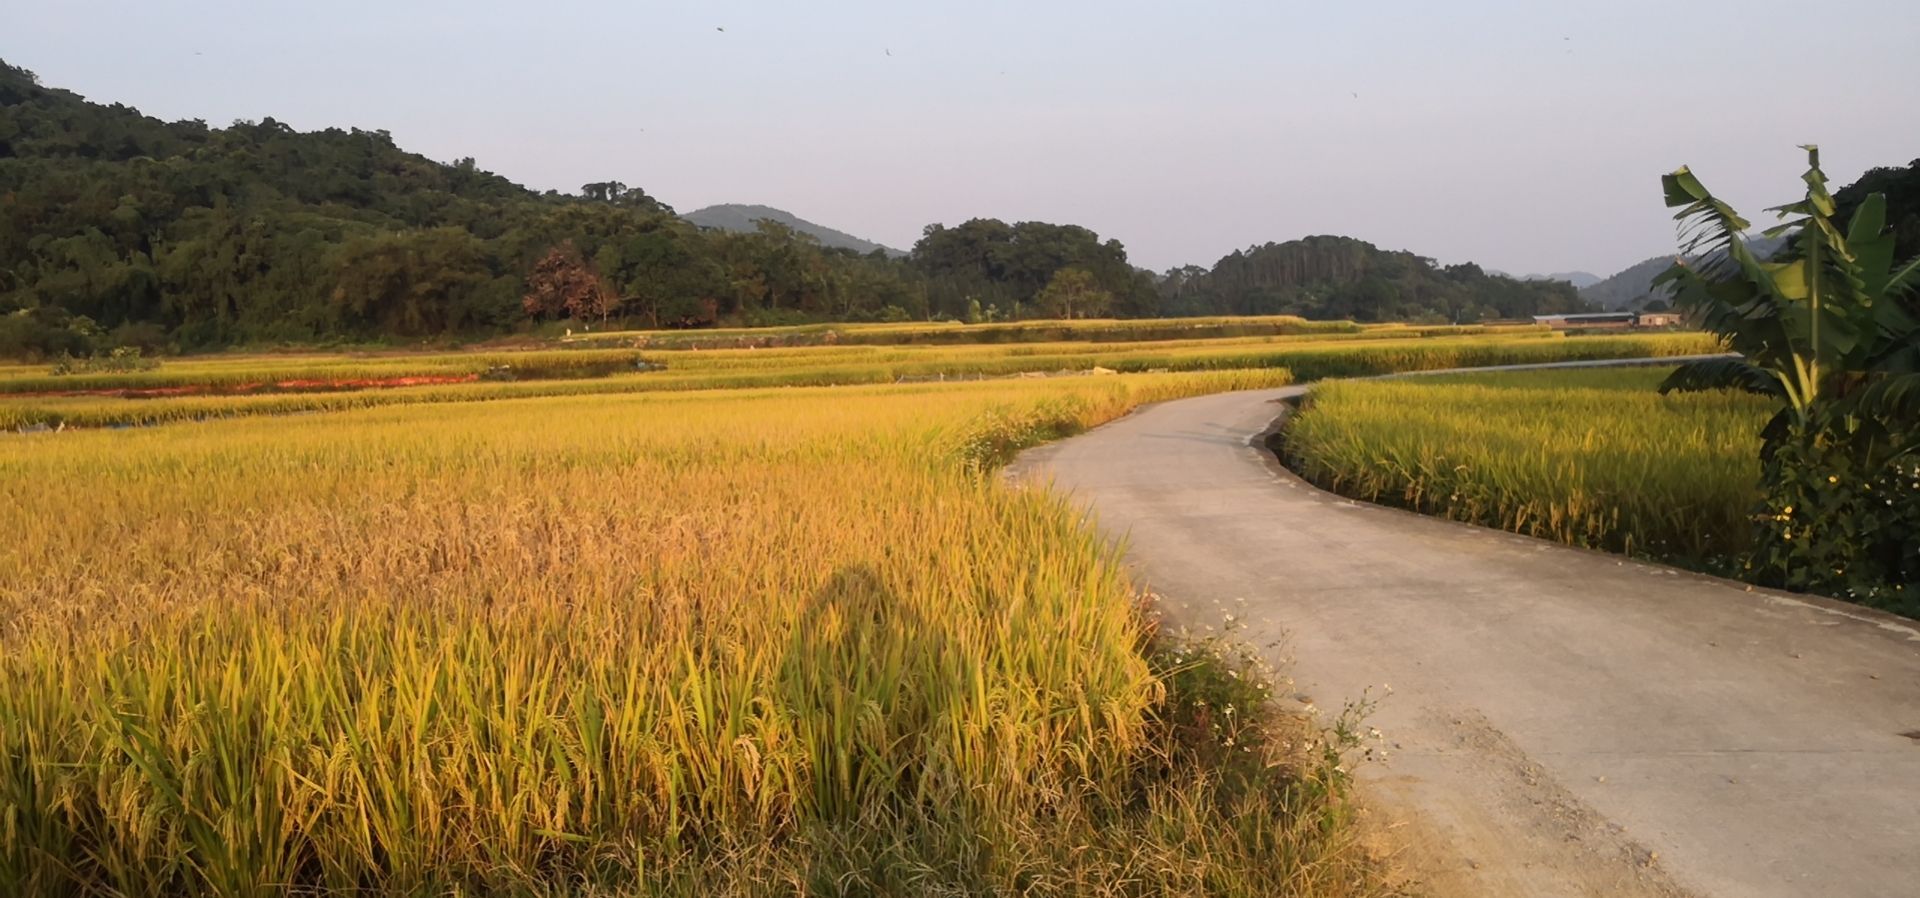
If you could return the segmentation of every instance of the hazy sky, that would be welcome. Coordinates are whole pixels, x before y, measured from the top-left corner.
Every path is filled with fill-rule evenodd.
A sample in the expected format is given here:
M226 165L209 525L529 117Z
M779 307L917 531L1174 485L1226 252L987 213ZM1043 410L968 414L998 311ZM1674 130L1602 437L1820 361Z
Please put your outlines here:
M471 154L484 167L541 189L612 179L639 186L683 211L718 202L764 203L895 247L910 247L924 224L984 216L1080 223L1125 243L1137 265L1211 264L1235 248L1318 233L1348 234L1388 247L1519 272L1583 269L1605 274L1673 246L1656 176L1685 162L1745 211L1790 199L1805 142L1820 142L1834 182L1920 156L1920 5L1915 0L1502 2L1167 2L542 2L106 2L1 0L0 57L98 101L126 103L163 118L277 118L303 130L337 125L389 129L403 147L443 160Z

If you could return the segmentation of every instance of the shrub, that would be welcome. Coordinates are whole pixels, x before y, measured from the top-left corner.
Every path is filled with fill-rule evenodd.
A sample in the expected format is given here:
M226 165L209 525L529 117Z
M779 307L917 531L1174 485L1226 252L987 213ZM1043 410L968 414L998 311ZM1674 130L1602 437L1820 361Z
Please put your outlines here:
M1833 596L1920 618L1920 457L1910 453L1893 460L1878 459L1873 452L1862 452L1848 434L1796 428L1776 442L1764 465L1762 484L1766 496L1755 519L1761 531L1747 565L1754 579L1766 585Z
M0 357L33 361L64 355L83 356L91 353L97 329L89 319L71 316L61 309L49 306L15 310L0 316Z
M159 367L159 360L144 356L139 347L120 346L103 355L94 355L82 358L63 355L53 366L50 373L56 376L90 373L119 373L154 370Z

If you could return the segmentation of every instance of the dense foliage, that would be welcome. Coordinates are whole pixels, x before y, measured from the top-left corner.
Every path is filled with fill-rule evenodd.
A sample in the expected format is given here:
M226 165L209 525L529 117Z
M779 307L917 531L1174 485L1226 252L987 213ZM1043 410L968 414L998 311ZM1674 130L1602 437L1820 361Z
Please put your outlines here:
M1556 281L1523 281L1489 274L1473 263L1439 267L1433 260L1405 252L1385 251L1356 238L1317 236L1233 252L1208 270L1191 267L1170 271L1161 285L1164 310L1170 314L1293 314L1313 318L1348 318L1361 321L1395 320L1462 323L1589 310L1570 284Z
M1910 259L1920 255L1920 159L1915 159L1906 167L1881 167L1870 169L1854 183L1835 192L1833 196L1836 207L1834 218L1844 221L1850 220L1855 211L1871 196L1878 194L1884 197L1887 224L1895 235L1895 258Z
M1079 226L1026 222L1011 224L994 219L974 219L952 228L931 224L912 250L913 264L928 277L929 297L943 308L964 307L970 318L1050 317L1069 310L1077 317L1147 317L1158 313L1151 277L1128 264L1125 248L1116 240L1101 241L1095 233ZM1080 290L1108 294L1103 302L1075 310L1055 307L1035 308L1035 301L1059 271L1073 268L1085 273L1073 278Z
M398 149L387 132L331 129L304 134L272 119L213 129L198 121L165 123L123 106L96 105L66 91L40 87L29 72L0 66L0 355L79 353L98 343L198 347L253 341L402 338L499 332L524 323L530 273L557 251L574 262L611 297L606 313L656 325L691 324L777 312L847 319L878 316L888 307L924 313L923 293L905 263L824 248L774 224L746 234L701 230L639 190L614 181L585 185L579 196L537 193L479 169L470 158L445 165Z

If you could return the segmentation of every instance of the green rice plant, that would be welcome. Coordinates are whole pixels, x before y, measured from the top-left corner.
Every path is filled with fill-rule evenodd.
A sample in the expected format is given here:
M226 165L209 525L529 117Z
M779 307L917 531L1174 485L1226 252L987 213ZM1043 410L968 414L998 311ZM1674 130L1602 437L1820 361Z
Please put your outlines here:
M1310 481L1345 495L1585 547L1626 552L1724 572L1749 539L1759 429L1770 413L1765 402L1750 396L1700 394L1661 396L1656 389L1670 369L1536 371L1329 384L1318 387L1283 432L1282 453L1289 466Z

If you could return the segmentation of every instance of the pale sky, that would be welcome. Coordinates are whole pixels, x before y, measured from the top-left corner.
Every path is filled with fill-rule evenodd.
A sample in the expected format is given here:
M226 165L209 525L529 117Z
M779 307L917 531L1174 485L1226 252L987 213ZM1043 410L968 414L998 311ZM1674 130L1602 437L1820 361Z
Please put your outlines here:
M1674 245L1657 177L1685 162L1757 222L1761 207L1792 199L1803 162L1798 143L1819 142L1836 187L1875 165L1902 165L1920 156L1920 5L1916 0L1447 2L1039 2L509 2L404 0L125 2L0 0L0 57L97 101L125 103L165 119L277 118L303 130L337 125L390 130L402 147L442 160L473 155L483 167L543 190L620 179L686 211L717 202L760 203L903 249L930 223L981 217L1078 223L1125 242L1134 263L1155 269L1212 262L1236 248L1325 232L1519 273L1583 269L1605 275Z

